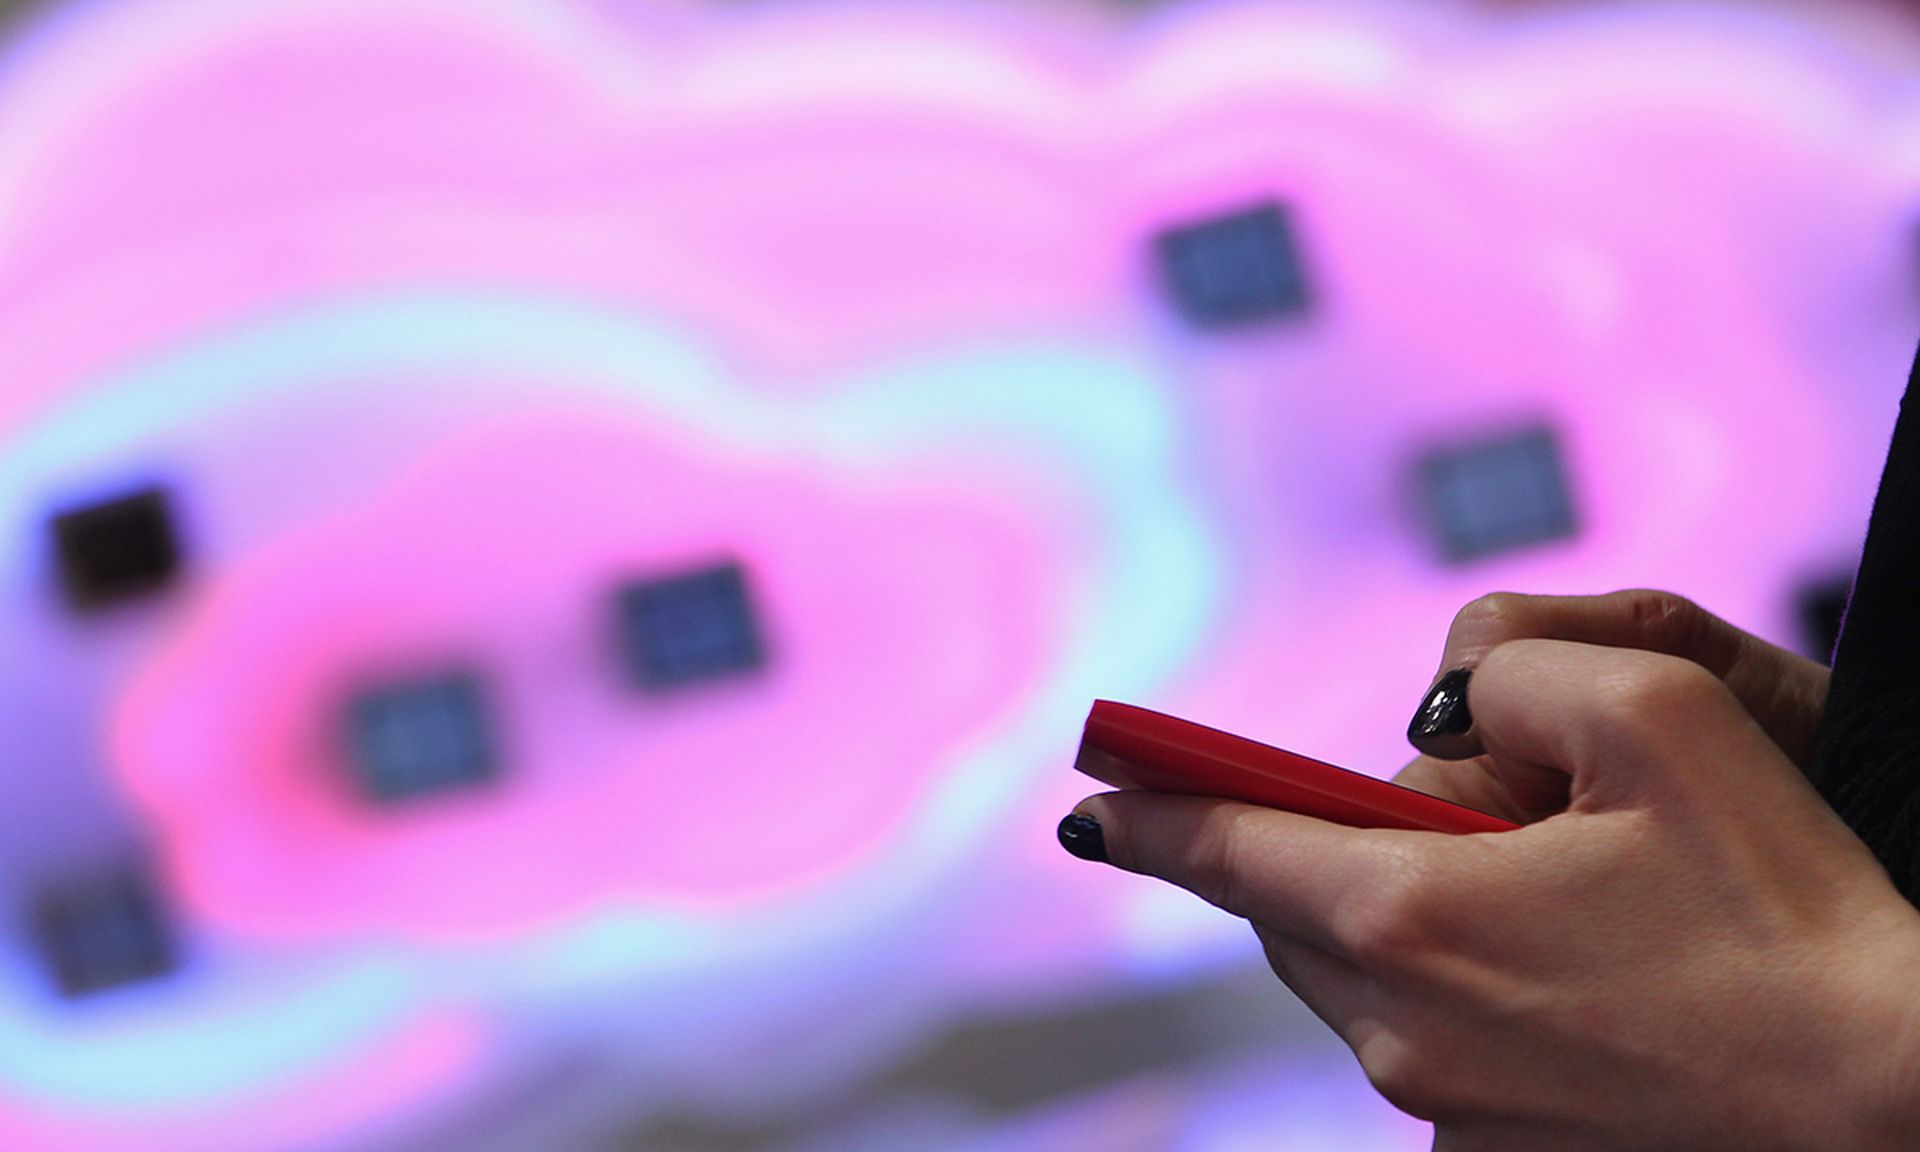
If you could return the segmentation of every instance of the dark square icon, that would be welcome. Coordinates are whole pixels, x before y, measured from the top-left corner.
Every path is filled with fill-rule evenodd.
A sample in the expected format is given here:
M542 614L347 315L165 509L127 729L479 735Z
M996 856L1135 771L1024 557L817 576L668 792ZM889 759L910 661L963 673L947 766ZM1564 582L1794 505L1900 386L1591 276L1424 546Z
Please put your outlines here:
M483 784L495 778L498 768L483 688L479 676L463 671L382 685L360 693L347 706L349 746L354 772L363 793L375 802L390 803Z
M631 681L641 688L656 691L754 672L765 665L764 645L742 566L730 561L685 572L629 583L617 592L620 653Z
M60 578L69 602L79 610L100 608L162 590L174 580L181 566L177 534L166 491L154 486L109 500L58 513L51 521Z
M62 995L70 998L167 975L177 968L175 945L159 900L144 872L124 870L63 883L39 893L34 906L34 934Z
M1204 329L1222 329L1300 313L1308 307L1308 291L1298 248L1286 208L1276 201L1163 231L1155 238L1162 276L1178 310L1191 324Z
M1839 639L1843 620L1853 587L1853 573L1849 572L1803 583L1797 590L1794 599L1803 652L1811 658L1830 663Z
M1446 560L1464 562L1574 536L1576 520L1556 436L1550 428L1540 427L1457 444L1426 452L1417 463L1418 484L1427 519Z

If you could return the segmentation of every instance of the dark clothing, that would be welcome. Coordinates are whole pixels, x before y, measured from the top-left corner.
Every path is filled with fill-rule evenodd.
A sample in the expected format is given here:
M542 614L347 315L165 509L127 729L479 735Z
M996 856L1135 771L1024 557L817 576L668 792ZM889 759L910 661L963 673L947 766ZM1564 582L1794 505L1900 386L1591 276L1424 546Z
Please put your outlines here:
M1832 678L1811 779L1822 794L1880 859L1908 899L1920 904L1920 382L1920 359L1916 361L1900 410L1869 526L1864 551L1834 657Z

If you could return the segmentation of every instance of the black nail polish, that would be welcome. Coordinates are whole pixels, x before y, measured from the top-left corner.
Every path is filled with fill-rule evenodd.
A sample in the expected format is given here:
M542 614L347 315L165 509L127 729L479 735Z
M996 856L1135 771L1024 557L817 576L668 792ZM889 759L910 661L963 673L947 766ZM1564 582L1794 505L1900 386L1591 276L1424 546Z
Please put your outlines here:
M1481 754L1484 750L1473 730L1473 719L1467 703L1467 691L1472 672L1468 667L1449 671L1438 680L1421 703L1408 727L1407 736L1410 743L1424 754L1440 759L1457 760Z
M1060 844L1071 854L1081 859L1104 864L1108 859L1103 830L1096 819L1079 813L1073 813L1064 818L1059 824L1057 833Z

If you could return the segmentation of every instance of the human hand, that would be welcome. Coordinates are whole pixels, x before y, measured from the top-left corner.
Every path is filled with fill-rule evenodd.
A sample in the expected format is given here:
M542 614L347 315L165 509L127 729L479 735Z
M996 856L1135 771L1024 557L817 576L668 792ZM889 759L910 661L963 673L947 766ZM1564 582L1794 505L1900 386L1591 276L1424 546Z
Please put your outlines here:
M1920 963L1920 917L1896 892L1870 854L1821 801L1721 674L1691 659L1622 647L1529 638L1500 644L1481 654L1471 684L1472 709L1493 779L1561 777L1565 809L1512 832L1466 836L1347 828L1226 800L1140 792L1094 796L1076 810L1097 822L1112 864L1169 880L1254 923L1275 971L1353 1049L1370 1078L1394 1105L1433 1122L1442 1152L1662 1149L1908 1149L1920 1127L1920 1007L1908 989Z
M1761 640L1673 593L1642 588L1594 596L1541 596L1502 592L1480 597L1461 608L1452 621L1431 693L1462 691L1478 661L1501 644L1518 639L1549 639L1661 653L1693 662L1719 679L1772 740L1803 772L1811 766L1829 678L1827 666ZM1520 822L1527 822L1559 810L1565 805L1565 777L1558 773L1500 775L1470 736L1462 745L1468 755L1419 755L1394 778L1398 783ZM1431 716L1426 701L1415 725Z

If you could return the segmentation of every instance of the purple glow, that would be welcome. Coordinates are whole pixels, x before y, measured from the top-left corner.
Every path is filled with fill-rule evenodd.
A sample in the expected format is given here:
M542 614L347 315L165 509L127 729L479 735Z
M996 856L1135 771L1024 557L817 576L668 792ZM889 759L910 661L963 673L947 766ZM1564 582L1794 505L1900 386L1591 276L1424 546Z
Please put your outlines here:
M184 978L65 1015L12 950L0 956L0 1146L33 1149L347 1147L464 1109L592 1050L607 1066L529 1109L641 1115L697 1103L716 1111L844 1092L972 1006L1090 983L1165 980L1254 957L1244 928L1182 897L1060 860L1050 824L1083 790L1065 759L1087 699L1120 694L1385 774L1453 610L1484 590L1670 585L1785 641L1791 581L1854 552L1914 333L1913 222L1920 199L1920 46L1889 17L1684 5L1512 15L1444 5L1172 5L1146 18L963 5L197 2L74 8L15 53L0 99L0 571L0 698L20 702L1 745L0 838L20 859L144 832L197 949ZM1164 1134L1164 1146L1223 1152L1278 1132L1306 1147L1419 1147L1425 1129L1373 1107L1357 1072L1315 1050L1231 1075L1232 1093L1171 1075L1000 1124L908 1109L888 1123L980 1148L1046 1147L1069 1122ZM482 668L495 694L509 769L499 787L403 811L365 808L346 787L334 719L341 696L369 677L455 662ZM1466 568L1438 566L1406 509L1405 460L1428 441L1544 416L1562 432L1585 531L1578 540ZM605 642L608 592L628 574L738 555L764 598L772 660L766 675L666 701L626 693ZM135 476L183 490L196 575L177 598L87 629L44 598L33 533L45 502ZM1157 293L1147 239L1163 224L1272 195L1294 207L1317 311L1301 322L1222 339L1182 331ZM114 1072L159 1047L180 1055L134 1091Z
M1021 525L995 513L1019 492L901 475L881 495L795 462L716 467L684 442L612 413L536 413L451 436L376 503L319 518L203 584L193 611L129 691L115 738L128 790L164 829L177 879L199 919L246 933L334 937L376 926L431 937L510 937L615 897L718 914L782 893L832 883L890 839L946 762L925 752L962 739L1030 690L1053 626L1063 561L1046 542L1065 526L1057 515ZM503 671L494 688L512 775L496 789L416 813L366 811L351 793L331 723L348 686L386 661L429 663L443 655ZM772 666L763 678L664 701L633 700L612 672L607 597L619 577L733 552L750 563L769 623ZM831 792L795 764L836 764Z

